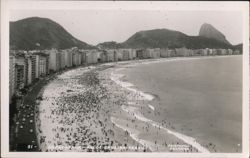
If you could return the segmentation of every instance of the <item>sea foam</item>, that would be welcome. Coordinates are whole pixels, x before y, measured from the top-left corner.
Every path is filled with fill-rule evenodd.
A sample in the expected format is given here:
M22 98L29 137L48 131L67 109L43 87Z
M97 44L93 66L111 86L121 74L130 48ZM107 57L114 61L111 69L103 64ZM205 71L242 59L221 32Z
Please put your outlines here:
M153 106L150 104L148 104L148 107L154 111L155 110L154 106Z
M151 151L155 151L157 150L155 146L152 142L144 140L139 138L138 136L140 133L140 132L131 128L129 128L125 126L120 123L119 124L119 119L114 117L111 117L111 122L115 124L117 127L123 129L121 130L127 131L132 139L133 139L143 146L150 149Z
M134 88L131 87L135 86L131 83L119 80L123 77L125 76L122 74L115 73L111 72L111 77L109 78L115 82L115 83L128 90L140 95L142 98L142 100L148 100L150 101L154 99L154 96L150 94L140 91ZM119 70L121 70L120 68Z
M124 106L123 104L122 108L124 111L133 116L137 118L138 120L149 123L153 126L160 128L164 130L168 133L171 134L176 137L188 144L193 146L195 148L200 152L205 153L209 153L209 150L207 149L197 142L195 138L176 132L162 126L158 123L154 121L143 116L139 110L138 109L138 108L131 106ZM134 88L132 88L134 85L128 82L122 81L121 80L121 79L124 75L117 73L115 73L111 72L111 76L110 77L115 83L128 90L141 95L143 100L148 100L150 101L154 99L154 96L151 95L144 92L142 92ZM150 150L154 150L152 145L150 144L153 142L145 141L146 140L142 141L142 140L138 138L138 133L133 133L133 131L129 130L121 125L118 124L112 116L111 121L114 123L119 127L123 129L123 130L127 130L132 138L137 141L141 144L145 144L146 142L146 146L150 147ZM149 61L142 64L156 63L161 62L166 62L166 60L158 60L160 61L155 61L149 62ZM148 106L153 110L154 110L154 107L153 106L149 104ZM116 72L121 70L122 68L118 69L116 69ZM171 61L178 60L182 60L180 59L174 59ZM134 64L133 66L134 66L138 64Z

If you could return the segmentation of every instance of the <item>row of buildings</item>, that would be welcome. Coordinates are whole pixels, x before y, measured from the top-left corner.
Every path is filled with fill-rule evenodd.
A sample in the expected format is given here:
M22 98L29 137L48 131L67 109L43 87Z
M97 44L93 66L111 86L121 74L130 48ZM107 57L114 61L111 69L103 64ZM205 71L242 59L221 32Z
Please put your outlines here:
M74 48L62 50L53 49L47 50L21 51L17 51L11 50L9 58L9 94L10 100L16 92L31 84L41 77L43 77L51 73L56 72L63 69L83 65L87 65L99 63L112 62L140 59L162 58L175 57L200 56L219 55L232 55L242 53L238 50L226 49L201 49L193 50L185 48L167 49L153 48L155 49L124 49L88 50L82 50L75 47Z
M10 98L14 95L16 91L21 89L25 87L27 85L29 85L42 76L45 76L49 74L49 55L41 52L31 53L25 53L22 51L12 51L10 52L9 61L9 90Z

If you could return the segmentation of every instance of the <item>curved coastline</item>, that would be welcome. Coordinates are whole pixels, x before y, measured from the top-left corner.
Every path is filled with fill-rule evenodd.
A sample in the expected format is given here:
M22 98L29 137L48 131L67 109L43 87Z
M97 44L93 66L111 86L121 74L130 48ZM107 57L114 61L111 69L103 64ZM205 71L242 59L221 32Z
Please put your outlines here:
M141 64L146 64L162 62L166 62L186 60L192 60L206 58L216 58L214 57L194 57L190 58L174 58L170 59L146 60L137 62L133 61L129 61L114 63L107 63L101 65L111 66L115 66L108 69L109 70L104 72L109 74L108 78L116 84L121 87L122 87L131 93L135 93L139 97L135 98L141 101L145 101L143 100L152 101L154 98L154 96L148 93L143 92L135 88L133 84L128 82L124 82L121 78L125 75L119 74L119 71L123 69L128 67L132 67ZM158 128L172 136L177 138L187 144L198 150L198 152L203 152L207 153L210 151L204 147L195 140L195 138L179 133L162 126L161 124L147 118L140 112L139 106L135 105L129 95L128 98L127 104L120 107L126 113L137 119L142 122L149 124L153 127ZM154 143L150 141L139 138L140 134L137 130L133 130L119 123L119 119L117 116L111 115L109 120L119 128L128 132L132 139L136 140L140 145L148 147L152 151L159 151L157 146L157 150ZM70 72L75 71L75 69L62 73L58 78L63 80L72 78L72 75L78 76L79 75ZM89 66L91 67L78 68L76 69L80 69L82 74L88 72L88 70L95 69L97 66ZM156 110L154 106L150 104L144 105L152 111ZM45 87L45 93L48 93L48 89L46 92L46 88L50 86L49 84ZM58 95L54 92L53 95L55 97ZM49 92L56 90L52 88ZM165 151L170 151L164 148ZM52 94L50 92L47 96ZM45 122L47 120L42 120ZM79 149L78 151L83 151ZM44 118L40 118L41 120ZM49 135L49 133L46 134ZM217 56L220 57L222 56ZM76 93L78 92L73 92Z
M154 121L147 118L141 114L138 108L131 107L127 106L122 106L122 109L128 113L135 116L135 118L141 121L146 122L151 124L155 127L165 130L167 133L171 134L176 137L195 148L200 152L205 153L209 153L210 151L197 142L195 138L182 134L164 127L158 123ZM112 72L110 78L112 80L117 84L126 89L141 96L141 99L144 100L152 101L154 98L154 96L145 92L139 90L135 88L133 84L122 80L122 77L124 77L124 74L117 73L120 71L124 69L125 68L119 68L114 71L115 73ZM137 141L142 144L146 144L150 149L151 151L155 151L154 146L153 148L152 142L147 141L143 141L136 136L140 135L136 132L133 133L133 130L129 130L124 127L123 127L117 123L116 122L114 118L111 118L112 122L114 122L116 125L124 130L128 130L130 134L131 137ZM181 59L177 58L177 59L168 60L150 61L145 62L140 64L146 64L164 62L181 60L185 60L186 59ZM150 104L146 105L152 110L156 109ZM128 67L135 66L139 64L130 64L132 65L128 65ZM199 58L192 58L195 59L201 59ZM187 59L190 60L190 59L191 58Z
M205 142L204 144L204 139L192 137L185 137L185 134L182 134L182 129L179 129L177 133L181 134L185 140L187 138L189 139L189 144L190 142L194 142L199 144L197 146L197 144L193 146L202 147L203 149L201 149L205 152L222 152L225 150L229 150L231 146L231 149L232 150L236 150L234 151L238 152L241 150L239 144L235 144L238 146L236 148L232 148L232 145L227 148L222 148L221 150L220 146L217 146L216 149L207 148L207 149L204 147L208 145ZM145 63L146 64L169 61L169 62L173 61L192 60L201 59L215 59L218 61L216 58L231 58L233 59L222 59L228 61L235 61L233 58L235 58L235 56L219 56L217 57L208 57L188 58L177 58L168 60L154 61L150 62L150 61ZM131 108L127 108L125 111L132 113L136 114L135 115L139 113L141 115L137 118L140 119L145 122L149 122L152 120L147 120L149 119L144 117L148 115L144 115L143 118L141 117L142 111L143 110ZM120 77L119 79L122 81L118 81L117 84L124 84L120 86L126 88L126 86L130 88L135 89L135 88L132 83L134 83L135 82L129 83L131 81L126 81L128 80L126 77L125 81ZM118 72L118 76L124 76L123 70L120 75ZM214 140L207 140L208 143L212 142L212 144ZM141 85L142 87L138 89L137 87L137 91L141 91L141 89L143 86ZM151 90L150 89L146 89L148 90L146 93L149 94L147 93L149 90L151 94ZM238 62L240 58L238 56L237 59ZM139 93L145 93L145 92L136 92ZM154 118L151 117L149 118L154 120ZM197 142L200 142L201 141L200 145L199 143ZM215 143L218 143L216 140ZM121 82L125 82L125 83L121 83ZM140 63L143 64L145 64L144 63ZM154 105L154 104L155 103L151 104ZM159 107L157 106L156 106L157 108ZM138 65L140 64L135 64ZM149 108L152 110L150 107ZM230 131L233 132L235 131ZM210 60L206 60L208 61ZM127 105L126 107L128 107ZM228 130L230 130L229 128ZM175 129L174 131L176 131ZM179 134L178 136L180 136ZM190 139L188 138L192 138ZM146 104L145 105L146 107ZM239 129L240 131L240 128ZM208 146L209 148L209 145Z

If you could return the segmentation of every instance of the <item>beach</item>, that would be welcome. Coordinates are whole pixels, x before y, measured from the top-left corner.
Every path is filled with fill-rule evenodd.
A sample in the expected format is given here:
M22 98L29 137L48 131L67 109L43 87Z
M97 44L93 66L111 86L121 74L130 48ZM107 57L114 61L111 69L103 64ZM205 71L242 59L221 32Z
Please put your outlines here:
M110 120L110 116L112 112L117 112L117 107L111 105L116 105L116 102L122 102L119 97L110 99L110 96L104 86L100 82L101 78L97 77L99 69L105 69L105 67L89 67L85 68L81 68L70 71L58 76L58 78L48 84L43 93L43 99L40 103L39 108L38 134L41 151L84 151L88 152L95 151L102 151L106 152L111 151L127 151L132 149L128 149L129 144L134 144L135 148L139 148L134 150L146 150L129 137L127 133L116 127Z
M160 64L190 60L204 60L197 58L178 58L176 59L161 59L155 60L133 61L105 64L79 68L65 72L50 82L44 89L42 95L42 99L37 106L37 129L39 146L42 151L70 151L103 152L132 152L136 151L143 152L201 152L206 153L219 151L212 141L205 143L197 131L190 132L186 132L186 128L179 129L179 122L173 120L177 117L169 118L167 107L161 109L160 101L162 96L154 92L153 88L142 86L146 82L140 84L131 78L138 79L138 77L133 77L132 72L127 72L141 66L148 66ZM162 114L164 109L167 114Z
M232 56L228 57L202 58L195 59L195 58L175 60L168 62L152 64L142 64L119 72L127 77L123 79L135 85L137 89L153 94L156 98L149 103L154 106L155 112L160 114L156 116L149 113L145 113L145 116L158 122L165 120L167 120L172 123L175 130L186 135L196 138L198 142L210 150L210 152L241 152L242 132L242 56Z

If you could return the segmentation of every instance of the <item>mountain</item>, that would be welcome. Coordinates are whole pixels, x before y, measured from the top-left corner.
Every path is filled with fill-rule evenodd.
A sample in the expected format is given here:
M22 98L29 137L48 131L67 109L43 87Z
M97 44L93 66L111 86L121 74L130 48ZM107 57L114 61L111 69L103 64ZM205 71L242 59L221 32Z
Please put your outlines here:
M234 49L236 50L236 49L241 51L242 53L243 51L243 44L241 43L242 44L234 45Z
M97 45L98 48L112 48L110 49L119 48L175 48L184 47L192 49L209 48L234 48L226 39L224 35L213 27L212 25L204 23L201 27L200 31L199 36L189 36L181 32L167 29L158 29L142 31L137 32L125 41L121 43L117 43L113 41L109 42L104 42ZM10 23L10 48L13 49L31 50L36 49L48 49L52 48L63 49L74 47L85 49L92 49L96 47L90 45L75 38L69 33L61 26L57 23L51 20L46 18L32 17Z
M151 48L158 47L170 46L177 47L181 45L182 45L180 39L182 39L186 37L186 35L180 32L166 29L157 29L153 30L141 31L136 33L123 43L121 44L125 47L140 48L153 47Z
M226 39L224 35L210 24L204 23L201 27L199 32L199 36L204 37L205 37L217 40L218 41L220 41L227 44L230 44Z
M75 38L69 33L61 26L57 23L49 19L45 18L35 17L31 17L33 18L28 18L13 22L10 22L10 48L13 49L31 50L36 49L48 49L52 48L63 49L74 47L89 49L93 48L94 47L90 45Z
M122 43L120 45L125 48L176 48L185 47L191 49L212 48L232 48L232 45L227 43L210 38L205 37L201 36L189 36L181 32L167 29L155 29L153 30L141 31L136 33L129 38L129 39Z

